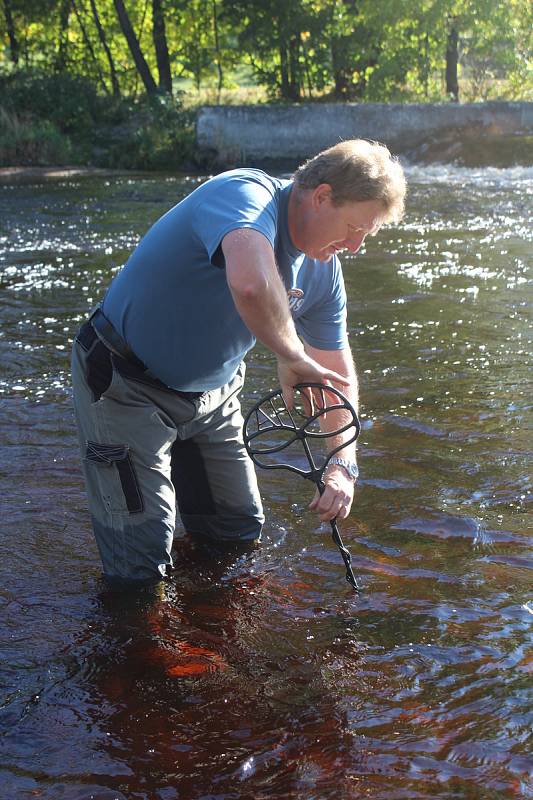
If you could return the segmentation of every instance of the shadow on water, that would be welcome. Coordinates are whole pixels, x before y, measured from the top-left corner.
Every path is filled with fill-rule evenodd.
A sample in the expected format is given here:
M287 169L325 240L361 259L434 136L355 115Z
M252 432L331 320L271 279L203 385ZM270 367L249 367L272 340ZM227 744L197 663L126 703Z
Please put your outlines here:
M361 479L352 516L340 526L365 591L358 597L351 593L329 531L306 510L313 490L296 476L267 472L260 477L268 518L263 545L250 551L216 552L177 534L174 572L164 591L132 597L103 586L85 507L69 394L68 341L127 253L150 222L196 184L174 178L113 178L1 187L2 329L0 336L0 465L2 586L0 590L0 798L194 800L371 798L378 800L429 798L533 798L531 743L531 627L533 622L530 451L531 387L528 357L531 350L530 201L531 169L484 170L432 167L411 169L411 207L404 226L381 232L356 259L345 258L350 330L362 386ZM244 408L270 388L274 372L270 355L258 347L250 357Z

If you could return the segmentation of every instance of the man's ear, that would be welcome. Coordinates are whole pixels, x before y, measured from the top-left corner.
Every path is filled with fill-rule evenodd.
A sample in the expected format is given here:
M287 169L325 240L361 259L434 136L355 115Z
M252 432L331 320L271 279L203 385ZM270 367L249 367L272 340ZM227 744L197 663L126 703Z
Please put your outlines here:
M326 183L322 183L316 187L313 191L313 204L317 209L325 203L331 203L332 191L331 186Z

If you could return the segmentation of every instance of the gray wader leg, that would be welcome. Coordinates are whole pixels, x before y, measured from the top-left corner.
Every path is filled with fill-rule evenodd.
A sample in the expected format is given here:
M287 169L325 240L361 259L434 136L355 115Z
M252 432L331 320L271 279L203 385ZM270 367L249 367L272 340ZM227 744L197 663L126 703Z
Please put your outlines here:
M254 471L240 440L241 415L237 395L243 380L241 373L228 385L193 400L143 381L125 377L113 367L111 354L98 339L88 347L75 340L72 361L73 394L87 491L93 527L105 574L109 578L138 582L161 580L172 566L171 550L176 518L176 492L186 531L223 541L244 541L258 539L264 519Z
M243 363L233 381L219 389L204 393L198 402L198 413L192 421L179 427L179 436L172 447L172 478L176 491L180 516L187 532L220 542L251 542L259 540L264 517L253 464L246 452L242 438L243 421L238 396L244 381L245 365Z

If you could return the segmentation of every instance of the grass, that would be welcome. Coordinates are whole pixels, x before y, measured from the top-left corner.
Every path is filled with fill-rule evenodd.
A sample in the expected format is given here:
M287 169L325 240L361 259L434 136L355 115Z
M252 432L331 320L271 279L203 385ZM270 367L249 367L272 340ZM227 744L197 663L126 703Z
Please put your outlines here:
M266 90L262 87L247 87L223 88L219 93L217 87L210 87L202 88L198 91L191 86L183 89L178 88L179 96L185 109L191 110L195 110L204 105L248 105L263 104L268 102L269 98Z

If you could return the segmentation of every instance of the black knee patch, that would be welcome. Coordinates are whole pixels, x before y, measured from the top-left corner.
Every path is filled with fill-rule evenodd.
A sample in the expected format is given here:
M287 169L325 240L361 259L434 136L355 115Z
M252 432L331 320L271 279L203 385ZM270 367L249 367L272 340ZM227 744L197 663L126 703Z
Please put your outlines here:
M193 515L201 514L206 515L216 514L215 503L211 491L205 466L199 446L191 440L175 440L171 450L171 479L175 489L180 514Z

